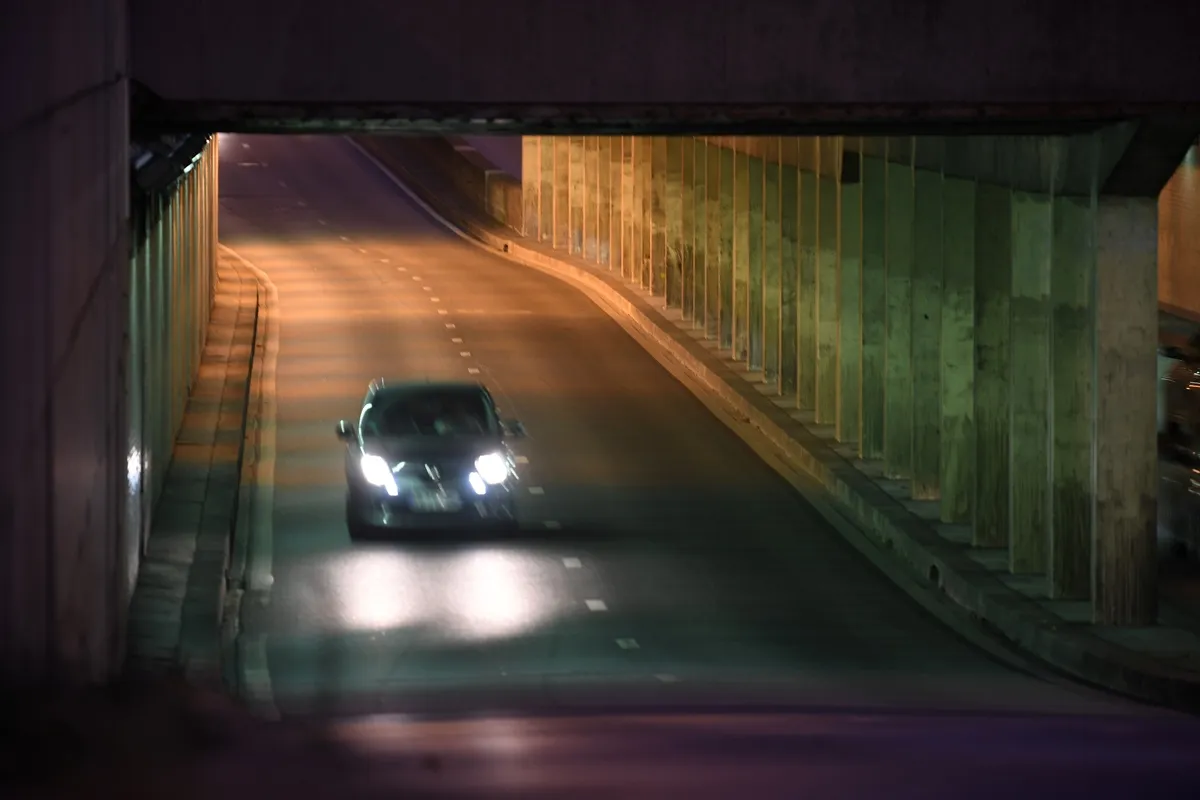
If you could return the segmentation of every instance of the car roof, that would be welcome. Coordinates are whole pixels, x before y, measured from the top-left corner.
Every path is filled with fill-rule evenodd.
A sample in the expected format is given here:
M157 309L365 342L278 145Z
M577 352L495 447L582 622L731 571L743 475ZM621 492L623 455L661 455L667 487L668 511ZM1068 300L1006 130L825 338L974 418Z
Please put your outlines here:
M373 384L371 396L380 399L394 399L407 396L417 396L427 394L460 393L465 394L487 394L486 386L477 381L410 381L401 382L379 381Z

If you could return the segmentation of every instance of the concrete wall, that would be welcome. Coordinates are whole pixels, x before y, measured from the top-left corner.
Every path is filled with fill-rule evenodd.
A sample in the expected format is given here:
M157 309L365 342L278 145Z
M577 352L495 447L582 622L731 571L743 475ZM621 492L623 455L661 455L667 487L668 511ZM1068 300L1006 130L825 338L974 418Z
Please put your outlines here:
M152 90L171 100L469 104L478 108L518 102L541 106L596 103L701 104L950 104L973 114L1004 112L997 104L1054 102L1109 103L1192 102L1200 79L1200 60L1192 58L1200 6L1163 0L1100 0L1084 5L1006 0L980 4L946 0L811 0L709 0L701 6L689 0L509 0L443 0L437 3L383 3L373 0L312 4L284 0L132 0L133 73ZM187 42L187 58L178 57L182 42Z
M173 195L148 247L143 240L145 216L131 210L125 0L13 0L5 4L0 36L0 72L13 78L0 83L0 376L4 425L0 435L0 685L104 681L120 668L124 651L124 621L158 473L166 463L207 312L210 283L206 283L195 212L181 210L197 199L198 174L190 180L191 195Z
M1200 147L1194 146L1162 192L1159 199L1159 297L1164 310L1200 323Z
M4 423L0 438L0 674L16 683L53 677L69 681L106 677L119 664L126 591L121 498L127 475L123 426L125 414L124 301L128 276L128 127L124 1L118 0L15 0L5 5L0 41L4 73L0 147L0 305Z

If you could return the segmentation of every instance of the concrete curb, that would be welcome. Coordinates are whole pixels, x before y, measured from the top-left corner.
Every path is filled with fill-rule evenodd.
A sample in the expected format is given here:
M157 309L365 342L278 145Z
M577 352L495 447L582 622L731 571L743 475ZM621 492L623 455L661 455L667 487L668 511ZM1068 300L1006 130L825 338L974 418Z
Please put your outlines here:
M1200 676L1153 662L1104 641L1078 625L1070 625L1005 585L959 549L946 542L923 521L861 472L853 464L773 402L643 296L612 273L572 263L521 241L519 234L502 235L470 222L449 222L431 204L436 198L415 196L429 214L451 230L517 262L543 271L577 287L609 314L627 322L741 420L770 441L784 462L814 479L835 499L839 510L870 539L899 558L906 576L884 569L896 583L922 582L930 591L943 594L964 610L982 631L997 633L1036 661L1080 681L1142 700L1175 708L1200 711ZM351 143L387 173L391 171L357 142Z

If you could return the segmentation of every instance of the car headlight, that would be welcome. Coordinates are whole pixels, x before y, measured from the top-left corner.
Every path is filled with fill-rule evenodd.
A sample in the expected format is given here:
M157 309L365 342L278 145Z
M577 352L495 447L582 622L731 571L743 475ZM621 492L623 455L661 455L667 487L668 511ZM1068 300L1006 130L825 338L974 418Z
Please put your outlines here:
M509 475L509 470L507 461L502 453L489 453L479 457L475 462L475 470L487 484L494 485L503 483Z
M391 469L382 457L375 455L363 455L360 463L364 478L369 484L386 489L391 496L396 496L399 491Z

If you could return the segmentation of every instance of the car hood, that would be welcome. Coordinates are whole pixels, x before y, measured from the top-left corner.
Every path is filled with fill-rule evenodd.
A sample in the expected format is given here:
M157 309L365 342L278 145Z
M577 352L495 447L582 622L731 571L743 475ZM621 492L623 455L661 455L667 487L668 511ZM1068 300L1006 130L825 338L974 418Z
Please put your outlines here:
M501 437L429 437L373 438L364 441L364 452L381 456L391 463L402 461L411 462L439 463L470 461L485 453L494 452L502 447Z

